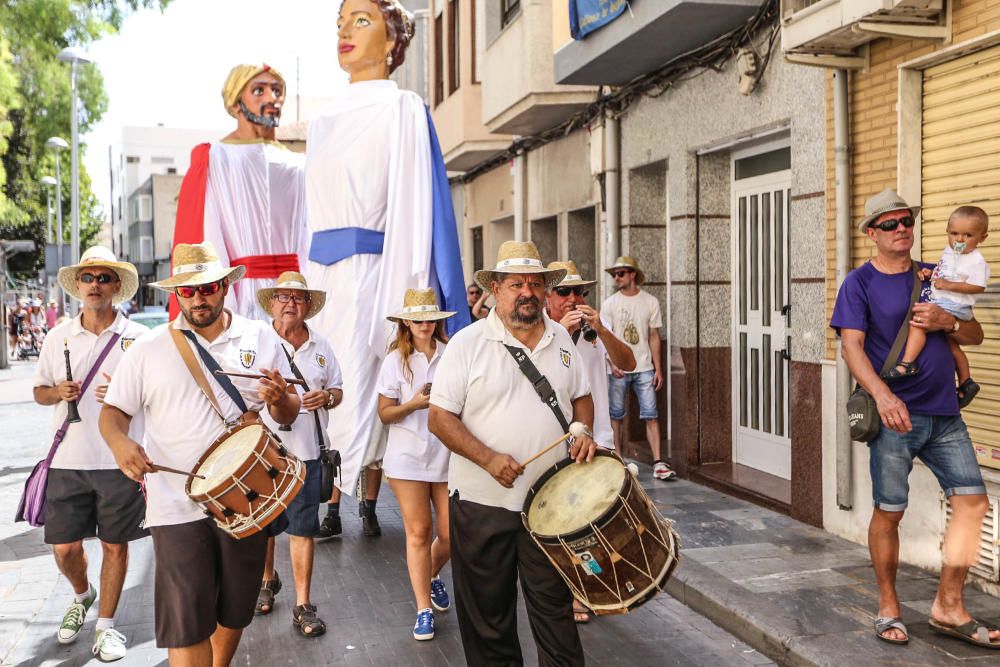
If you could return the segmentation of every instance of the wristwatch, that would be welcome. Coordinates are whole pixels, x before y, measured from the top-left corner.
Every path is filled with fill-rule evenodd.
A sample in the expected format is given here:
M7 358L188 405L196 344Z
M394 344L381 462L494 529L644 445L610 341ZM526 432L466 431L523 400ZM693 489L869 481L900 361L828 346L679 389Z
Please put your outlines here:
M955 321L953 326L950 332L948 333L953 334L958 332L960 328L961 320L955 317Z
M323 389L328 394L328 398L326 403L324 407L329 410L335 408L335 396L330 389Z

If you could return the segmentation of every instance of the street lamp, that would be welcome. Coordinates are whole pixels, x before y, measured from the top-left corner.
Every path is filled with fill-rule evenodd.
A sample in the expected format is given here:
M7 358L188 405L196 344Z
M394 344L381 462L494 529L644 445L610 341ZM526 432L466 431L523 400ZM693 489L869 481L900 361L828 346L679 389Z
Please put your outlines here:
M58 60L71 63L71 91L72 105L71 109L72 185L71 208L71 224L72 264L78 264L80 255L79 240L79 197L78 120L77 71L79 64L91 63L92 59L82 48L70 46L65 48L58 53ZM77 312L76 302L73 302L73 315Z
M47 198L47 243L53 243L52 215L51 186L57 186L58 184L55 178L45 175L40 180L40 184L45 187Z
M54 151L56 162L57 222L57 234L56 239L58 260L57 258L57 268L61 268L63 264L63 236L61 185L60 159L59 155L61 150L69 148L69 144L63 139L59 137L51 137L46 142L46 146ZM65 296L62 291L58 286L59 294L60 313L65 313Z

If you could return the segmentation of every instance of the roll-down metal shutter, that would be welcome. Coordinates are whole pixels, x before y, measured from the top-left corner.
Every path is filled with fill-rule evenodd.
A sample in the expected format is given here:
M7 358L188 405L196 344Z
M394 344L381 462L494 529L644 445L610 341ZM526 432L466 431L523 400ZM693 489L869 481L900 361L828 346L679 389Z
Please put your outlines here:
M937 262L946 243L946 227L949 214L960 205L978 205L991 217L991 235L980 248L991 267L991 285L977 300L975 316L986 332L983 346L966 348L974 378L982 387L982 391L973 403L963 411L981 464L1000 469L1000 291L997 286L1000 281L1000 47L991 47L924 70L923 81L922 173L922 259L927 262Z

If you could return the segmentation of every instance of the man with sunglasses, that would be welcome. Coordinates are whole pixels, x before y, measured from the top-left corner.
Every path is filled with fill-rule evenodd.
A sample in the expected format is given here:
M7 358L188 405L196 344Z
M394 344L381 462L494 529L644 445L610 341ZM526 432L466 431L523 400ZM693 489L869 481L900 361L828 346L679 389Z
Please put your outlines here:
M606 271L613 276L617 291L602 304L601 311L611 321L613 331L632 349L636 362L635 369L628 371L612 364L609 385L610 410L616 450L622 454L625 435L625 397L630 385L639 403L639 417L645 423L646 435L653 458L653 476L660 480L675 480L676 474L662 457L656 393L663 385L660 330L662 323L658 298L639 288L645 281L645 277L636 260L629 256L621 256Z
M917 302L908 325L927 330L926 343L918 359L921 376L896 379L890 388L878 374L910 312L910 301L915 278L911 260L914 221L921 208L909 205L891 188L868 199L859 229L876 247L876 256L846 276L838 294L830 325L841 337L843 357L856 381L874 397L882 423L878 436L868 443L874 507L868 534L870 554L879 588L879 610L873 626L876 638L892 644L908 643L908 632L900 617L900 604L895 588L899 559L899 525L907 506L913 458L919 457L937 478L953 512L943 541L943 561L939 589L929 612L932 631L992 649L1000 649L1000 629L972 618L963 603L962 592L968 568L978 557L979 529L988 508L986 490L969 434L960 414L955 387L955 363L949 347L949 335L960 345L979 345L983 339L982 327L974 320L960 322L935 304Z
M56 634L60 644L75 642L99 593L88 579L88 563L82 540L98 536L102 547L99 611L92 653L104 662L118 660L126 656L125 637L114 629L114 617L126 574L129 542L149 534L142 527L146 507L137 482L122 474L99 432L98 418L109 383L130 344L149 330L125 318L114 306L131 298L138 288L138 276L134 265L118 261L108 249L96 246L85 251L78 264L59 269L58 280L64 292L82 303L79 315L54 327L44 339L34 380L34 399L38 404L55 406L52 429L60 432L67 418L68 402L75 401L81 421L65 424L65 432L55 451L47 481L44 538L52 546L57 565L72 587L75 595ZM131 438L142 439L142 420L137 420L130 428ZM82 392L82 384L93 370L92 380ZM68 350L72 380L66 378ZM92 369L106 349L106 355L98 368Z
M136 481L144 479L147 496L146 525L152 534L155 561L154 610L157 646L168 649L170 664L197 665L228 665L239 644L243 628L251 622L264 566L269 529L237 540L217 526L185 492L186 476L155 471L153 464L192 471L203 454L233 423L255 420L265 409L277 424L292 424L300 408L299 398L283 378L292 375L277 334L268 323L249 320L223 308L231 284L244 276L245 266L225 267L210 243L179 245L173 251L172 276L151 285L177 295L182 315L136 342L127 353L110 387L100 419L101 430L122 471ZM130 421L141 415L146 420L143 444L128 435ZM217 370L251 375L243 378L215 374ZM195 375L200 375L214 402L202 390ZM190 351L191 369L183 358Z

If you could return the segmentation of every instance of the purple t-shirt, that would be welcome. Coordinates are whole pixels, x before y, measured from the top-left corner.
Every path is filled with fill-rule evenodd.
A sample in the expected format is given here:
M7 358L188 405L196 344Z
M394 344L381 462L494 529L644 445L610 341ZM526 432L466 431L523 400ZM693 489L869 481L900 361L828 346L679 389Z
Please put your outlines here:
M839 333L842 328L865 331L864 349L875 371L880 372L897 333L907 313L913 282L913 271L891 274L880 273L869 261L847 275L838 294L830 325ZM916 361L920 371L914 376L887 381L888 386L906 404L909 411L918 414L945 416L959 416L955 378L956 369L945 332L933 332L927 334L925 346ZM922 267L933 269L933 265L921 264ZM930 289L925 281L924 290Z

